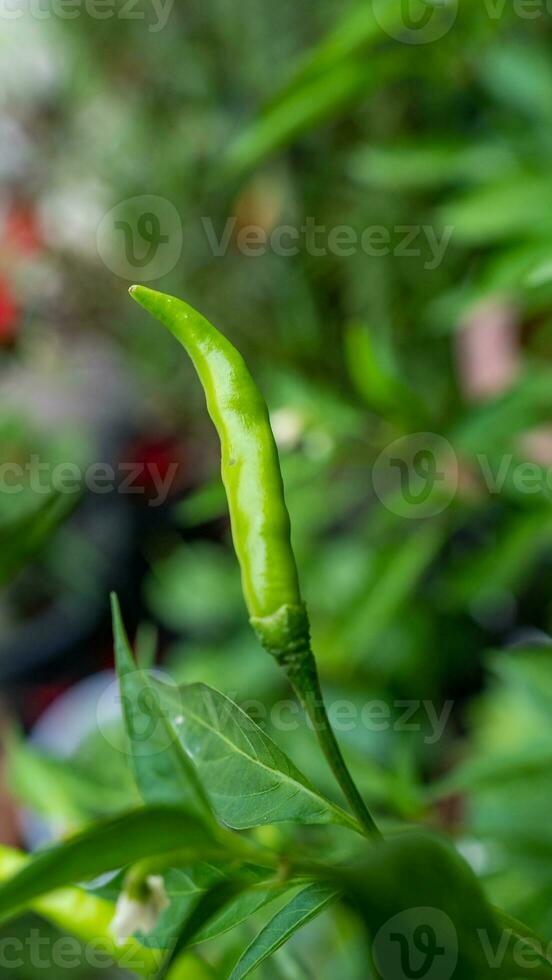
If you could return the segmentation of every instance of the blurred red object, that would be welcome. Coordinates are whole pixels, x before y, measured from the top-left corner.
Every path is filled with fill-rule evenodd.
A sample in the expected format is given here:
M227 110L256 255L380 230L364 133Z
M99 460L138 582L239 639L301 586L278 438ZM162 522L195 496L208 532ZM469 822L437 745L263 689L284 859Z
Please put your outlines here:
M34 210L31 206L24 204L16 204L11 207L5 220L4 229L4 236L10 250L21 255L29 256L38 250L44 245L39 224Z
M0 346L7 346L15 339L19 318L19 310L9 282L5 278L0 276Z
M164 437L144 436L126 448L125 459L133 467L132 488L130 492L144 495L146 499L156 499L158 503L164 502L189 484L189 471L186 447L180 439L170 436Z

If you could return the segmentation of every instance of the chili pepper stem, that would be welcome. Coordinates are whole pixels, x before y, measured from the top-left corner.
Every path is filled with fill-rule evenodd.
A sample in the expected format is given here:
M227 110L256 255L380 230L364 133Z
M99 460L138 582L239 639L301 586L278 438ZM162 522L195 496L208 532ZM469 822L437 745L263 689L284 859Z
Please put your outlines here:
M301 671L298 675L289 678L312 724L321 749L345 797L367 836L380 841L382 836L363 799L350 773L330 722L324 701L314 656L310 653L308 670Z
M269 617L251 617L250 622L261 643L283 669L311 721L319 743L328 763L350 806L367 836L376 839L381 839L381 835L358 790L348 769L330 722L325 706L316 662L311 646L308 614L304 602L297 605L284 605Z
M285 670L313 724L322 750L353 811L368 837L379 838L380 834L348 770L325 709L315 661L310 645L308 616L301 596L297 569L290 538L290 520L286 505L277 448L271 428L266 404L238 351L211 323L184 302L142 286L132 286L130 292L134 299L166 325L185 348L195 366L206 393L207 407L220 436L222 452L222 475L228 499L234 544L241 567L244 596L252 625L264 647Z

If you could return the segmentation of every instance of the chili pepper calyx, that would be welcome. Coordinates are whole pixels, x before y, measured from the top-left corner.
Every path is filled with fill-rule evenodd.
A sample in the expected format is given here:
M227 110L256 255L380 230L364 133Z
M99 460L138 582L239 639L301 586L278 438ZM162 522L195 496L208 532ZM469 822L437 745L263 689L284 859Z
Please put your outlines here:
M304 660L305 656L310 653L310 626L305 603L295 605L283 605L270 615L262 617L251 617L250 622L264 648L275 657L280 665L287 667L300 660Z

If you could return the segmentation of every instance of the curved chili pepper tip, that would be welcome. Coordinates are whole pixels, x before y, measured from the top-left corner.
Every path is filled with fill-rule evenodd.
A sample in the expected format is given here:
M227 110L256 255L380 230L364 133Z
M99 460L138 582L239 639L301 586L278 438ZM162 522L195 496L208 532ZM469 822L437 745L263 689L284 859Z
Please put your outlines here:
M192 360L205 391L208 410L220 437L222 456L222 476L228 500L234 545L241 567L244 596L252 622L262 641L272 652L288 650L292 636L292 646L308 644L308 627L299 587L297 570L290 540L290 522L285 500L277 450L269 419L267 406L240 353L207 319L183 301L143 286L134 286L131 290L132 297L167 326L184 347Z

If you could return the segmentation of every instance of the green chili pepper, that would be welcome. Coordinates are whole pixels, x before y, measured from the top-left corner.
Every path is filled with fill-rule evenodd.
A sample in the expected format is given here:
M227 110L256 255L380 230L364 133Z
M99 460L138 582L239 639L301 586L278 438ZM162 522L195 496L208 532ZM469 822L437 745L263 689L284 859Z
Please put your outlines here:
M309 632L307 615L301 598L296 564L290 541L290 520L286 505L278 455L265 401L254 382L242 356L226 338L202 316L182 301L141 286L133 286L130 291L133 298L166 325L185 348L195 367L205 391L208 410L220 437L222 455L221 470L229 506L233 540L241 569L244 596L251 620L263 643L275 655L309 647Z
M166 325L188 352L205 390L208 409L220 437L222 456L222 475L228 499L234 545L241 567L244 596L252 624L264 646L286 670L313 723L324 752L350 803L366 831L377 835L377 830L348 772L325 711L315 662L310 645L308 616L301 598L296 565L290 539L290 522L285 500L278 455L266 404L239 352L210 322L184 302L142 286L134 286L129 290L133 298Z

